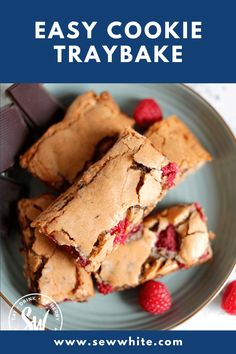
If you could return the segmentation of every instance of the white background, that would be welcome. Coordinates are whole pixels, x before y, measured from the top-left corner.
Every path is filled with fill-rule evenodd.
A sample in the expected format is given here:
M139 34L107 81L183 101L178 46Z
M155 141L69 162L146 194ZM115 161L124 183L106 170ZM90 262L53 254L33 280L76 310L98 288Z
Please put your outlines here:
M212 104L215 109L221 114L236 136L236 84L196 84L192 85L188 85L199 93ZM222 294L219 294L211 303L186 322L175 329L188 330L236 330L236 316L232 316L227 314L221 309L220 304ZM10 308L1 298L1 329L8 329L7 320ZM236 279L236 271L231 275L230 280Z

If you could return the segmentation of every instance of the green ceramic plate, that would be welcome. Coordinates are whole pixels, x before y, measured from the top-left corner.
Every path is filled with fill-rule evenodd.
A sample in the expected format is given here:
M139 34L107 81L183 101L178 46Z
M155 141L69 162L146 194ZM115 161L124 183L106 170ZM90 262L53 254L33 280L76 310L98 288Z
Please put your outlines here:
M98 294L87 303L65 303L60 305L64 319L63 329L163 329L172 328L190 317L211 300L220 290L235 265L236 251L236 216L235 212L236 192L236 146L234 137L222 119L211 106L195 93L183 85L135 84L50 84L45 87L67 104L77 95L92 89L96 91L109 90L114 96L125 112L131 114L136 103L140 98L152 97L158 101L162 107L165 116L176 114L184 120L214 157L214 161L203 168L177 187L170 191L165 199L159 206L163 207L167 205L186 202L199 201L203 206L208 217L210 229L214 231L217 236L214 242L214 259L212 263L170 275L163 279L170 289L173 299L173 305L170 311L160 316L151 316L140 309L137 300L137 290L135 289L104 296ZM20 239L19 232L15 231L11 236L4 240L1 248L2 252L1 286L3 296L9 303L13 303L23 295L27 294L26 282L22 274L22 259L19 253ZM40 183L28 178L31 188L31 195L38 195L44 189ZM19 178L25 178L24 172L17 172ZM50 321L47 321L48 326L50 329Z

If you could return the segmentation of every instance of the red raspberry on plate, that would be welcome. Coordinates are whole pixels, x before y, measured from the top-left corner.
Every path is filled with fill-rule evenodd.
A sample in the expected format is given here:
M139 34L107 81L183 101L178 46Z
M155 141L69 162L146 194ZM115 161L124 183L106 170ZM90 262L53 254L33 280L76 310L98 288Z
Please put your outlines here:
M228 313L232 315L236 315L236 280L234 280L227 286L223 294L221 305L224 310Z
M155 100L148 98L140 101L135 108L133 115L137 125L144 127L147 127L156 122L161 120L163 115L162 116L162 111L160 107Z
M154 315L163 313L167 311L171 307L172 303L172 299L168 289L163 283L152 280L150 280L142 285L140 288L139 293L139 303L142 308L146 311Z

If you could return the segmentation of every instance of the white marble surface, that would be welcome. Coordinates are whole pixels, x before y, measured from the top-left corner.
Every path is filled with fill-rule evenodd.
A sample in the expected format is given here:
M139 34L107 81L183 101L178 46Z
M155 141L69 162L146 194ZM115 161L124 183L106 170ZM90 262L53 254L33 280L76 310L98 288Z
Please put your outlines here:
M200 94L213 105L213 106L223 117L236 136L236 84L194 84L190 86ZM236 316L232 316L225 313L220 307L221 295L220 293L211 303L190 319L175 329L188 330L236 330ZM10 308L1 298L1 329L8 329L7 320ZM236 271L231 275L230 280L236 279Z

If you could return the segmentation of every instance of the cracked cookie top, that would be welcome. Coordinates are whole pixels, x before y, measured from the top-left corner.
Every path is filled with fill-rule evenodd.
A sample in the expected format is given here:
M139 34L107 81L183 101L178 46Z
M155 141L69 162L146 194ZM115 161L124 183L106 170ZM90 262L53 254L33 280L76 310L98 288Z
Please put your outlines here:
M146 135L157 149L165 155L172 162L174 162L178 165L180 172L178 177L180 181L182 179L189 173L192 172L200 167L205 163L212 160L211 156L203 147L187 126L179 119L175 116L171 116L163 120L152 125L147 132Z
M162 167L169 165L169 160L153 147L149 140L131 129L126 129L116 143L103 158L89 168L79 180L64 193L44 212L31 224L41 232L54 239L58 244L74 247L82 256L91 260L96 258L97 266L113 248L113 241L117 235L113 231L120 221L126 219L131 228L140 223L144 215L151 211L166 192L166 183L168 176L163 174Z
M146 281L157 276L162 276L181 268L188 268L194 265L205 262L212 257L211 240L214 235L208 231L207 226L206 219L200 206L198 203L177 206L167 209L153 217L146 217L143 227L156 235L156 241L155 245L152 249L150 256L143 268L141 278Z
M118 106L108 92L104 92L99 96L92 92L88 92L78 97L77 97L68 109L64 119L60 122L51 126L46 132L20 159L20 163L23 168L27 168L31 173L54 188L59 188L68 183L71 184L76 178L90 163L99 158L105 153L114 142L114 140L123 129L134 124L133 120L129 118L121 112Z
M95 275L99 284L110 284L110 289L117 290L136 286L141 283L167 274L182 268L188 268L194 265L205 262L212 257L212 251L210 241L214 235L208 231L203 212L198 203L186 205L180 205L169 208L152 216L145 218L141 229L124 244L115 249L103 262L99 270Z
M91 276L85 270L78 265L62 250L49 238L30 227L30 223L45 209L50 205L55 198L53 195L46 194L36 198L20 200L18 204L19 214L19 219L22 230L22 236L24 248L24 254L25 262L24 271L31 291L39 292L53 298L57 303L65 300L83 301L94 294ZM39 303L43 306L46 306L46 303Z

